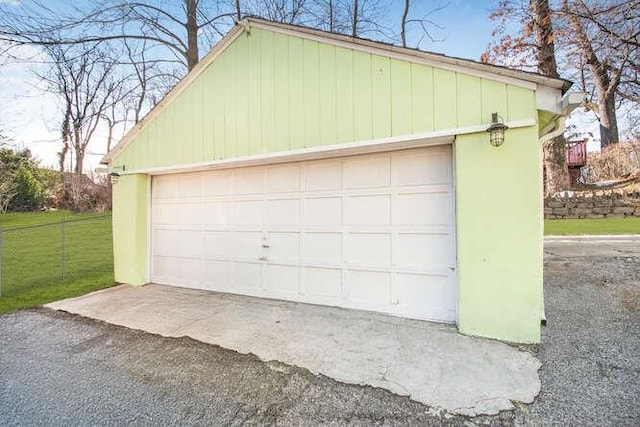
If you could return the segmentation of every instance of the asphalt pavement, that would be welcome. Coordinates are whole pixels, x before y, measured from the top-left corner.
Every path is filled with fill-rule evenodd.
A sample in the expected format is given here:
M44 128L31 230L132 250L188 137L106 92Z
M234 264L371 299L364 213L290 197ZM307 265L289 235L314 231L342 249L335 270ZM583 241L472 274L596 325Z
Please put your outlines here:
M496 416L469 418L449 415L379 388L344 384L299 368L275 362L264 363L252 355L245 355L185 338L166 338L43 308L0 316L0 425L179 425L443 425L521 425L640 425L640 257L624 251L604 256L598 252L555 250L545 254L545 297L547 321L538 355L543 365L541 371L542 391L533 404L518 404L516 410L503 412ZM581 243L567 242L572 248Z

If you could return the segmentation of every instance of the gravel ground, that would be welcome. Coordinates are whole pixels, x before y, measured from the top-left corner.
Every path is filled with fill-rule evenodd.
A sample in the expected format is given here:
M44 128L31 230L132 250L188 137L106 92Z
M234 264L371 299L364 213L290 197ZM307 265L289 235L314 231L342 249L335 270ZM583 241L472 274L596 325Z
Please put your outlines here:
M531 419L545 424L580 425L636 425L640 425L640 258L620 257L604 259L591 258L565 259L559 258L545 261L545 297L547 325L543 330L543 341L538 354L543 366L541 370L542 392L529 408Z
M539 353L543 366L541 371L542 393L532 405L519 405L517 410L492 417L450 417L411 400L377 388L342 384L299 368L260 361L252 355L243 355L186 338L173 339L153 335L46 309L28 310L0 317L0 425L66 425L111 424L220 425L224 424L333 425L471 425L555 424L570 425L640 425L640 258L564 259L554 257L545 263L546 308L548 319Z

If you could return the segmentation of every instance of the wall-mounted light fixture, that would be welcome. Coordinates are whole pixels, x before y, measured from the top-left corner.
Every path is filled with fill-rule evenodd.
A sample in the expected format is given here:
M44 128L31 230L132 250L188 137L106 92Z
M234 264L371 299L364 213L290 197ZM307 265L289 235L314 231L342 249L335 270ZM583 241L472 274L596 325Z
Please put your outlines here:
M492 118L491 125L487 129L490 135L490 144L495 147L501 146L504 142L505 134L505 130L509 128L502 122L502 118L498 116L497 112L492 113Z
M125 168L124 164L121 166L117 166L112 168L111 172L109 174L110 179L111 177L111 182L114 183L118 182L119 179L121 175L118 171L120 171L124 172Z

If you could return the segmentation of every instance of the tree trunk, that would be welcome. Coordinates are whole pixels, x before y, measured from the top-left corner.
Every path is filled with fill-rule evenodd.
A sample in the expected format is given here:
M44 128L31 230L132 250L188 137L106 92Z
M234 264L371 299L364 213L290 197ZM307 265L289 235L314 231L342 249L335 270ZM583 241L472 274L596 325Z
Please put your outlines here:
M566 141L564 135L559 136L546 142L543 147L543 158L545 169L545 184L546 182L545 194L552 194L561 191L566 190L570 188L570 183L568 171L566 163Z
M539 73L550 77L559 78L555 54L555 48L553 36L553 30L551 18L551 14L548 0L530 0L530 7L532 14L535 36L537 47L537 60Z
M187 37L187 43L188 47L187 52L187 60L188 70L190 71L195 67L199 60L198 41L197 7L198 0L185 0L187 11L187 21L186 25Z
M335 14L333 2L334 1L330 0L328 1L329 13L329 32L335 32Z
M241 19L241 13L240 0L236 0L235 2L236 12L236 20L239 22Z
M359 1L357 0L353 0L353 11L352 32L352 37L357 37L358 32L357 34L358 18L358 13Z
M530 0L530 9L532 13L533 28L537 47L536 53L539 73L550 77L559 78L555 53L555 49L549 0ZM566 159L566 139L561 135L546 142L543 148L543 160L545 173L546 193L553 193L570 188L570 182Z
M568 2L565 0L563 3L563 11L568 17L574 33L576 34L578 42L578 46L589 70L592 75L598 99L598 108L600 127L601 150L610 144L619 142L619 138L615 106L615 97L617 88L620 82L620 70L611 76L605 60L601 60L596 53L590 39L580 18L571 12Z
M403 12L401 24L401 32L402 46L405 47L407 46L406 41L406 26L407 18L410 6L410 0L405 0L404 10Z
M85 149L82 143L81 133L81 129L79 125L74 125L73 133L74 132L73 138L75 142L72 144L75 152L76 157L76 161L74 169L75 174L82 174L83 170L84 153Z
M599 126L601 142L601 149L605 149L608 145L619 142L619 136L616 113L615 102L615 92L611 91L606 91L600 96L601 92L598 88L599 100L599 110L600 114L599 121Z

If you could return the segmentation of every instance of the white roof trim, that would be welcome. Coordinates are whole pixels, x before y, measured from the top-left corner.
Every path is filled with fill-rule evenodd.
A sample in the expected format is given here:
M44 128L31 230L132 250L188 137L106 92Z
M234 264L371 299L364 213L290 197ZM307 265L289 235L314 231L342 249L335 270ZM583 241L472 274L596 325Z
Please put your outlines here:
M453 143L457 135L485 132L490 124L426 132L416 134L323 146L239 157L180 165L146 168L134 170L118 171L119 175L140 174L157 175L201 171L206 170L221 169L290 162L336 157L413 148ZM535 126L537 122L533 119L506 122L508 128L517 128Z

